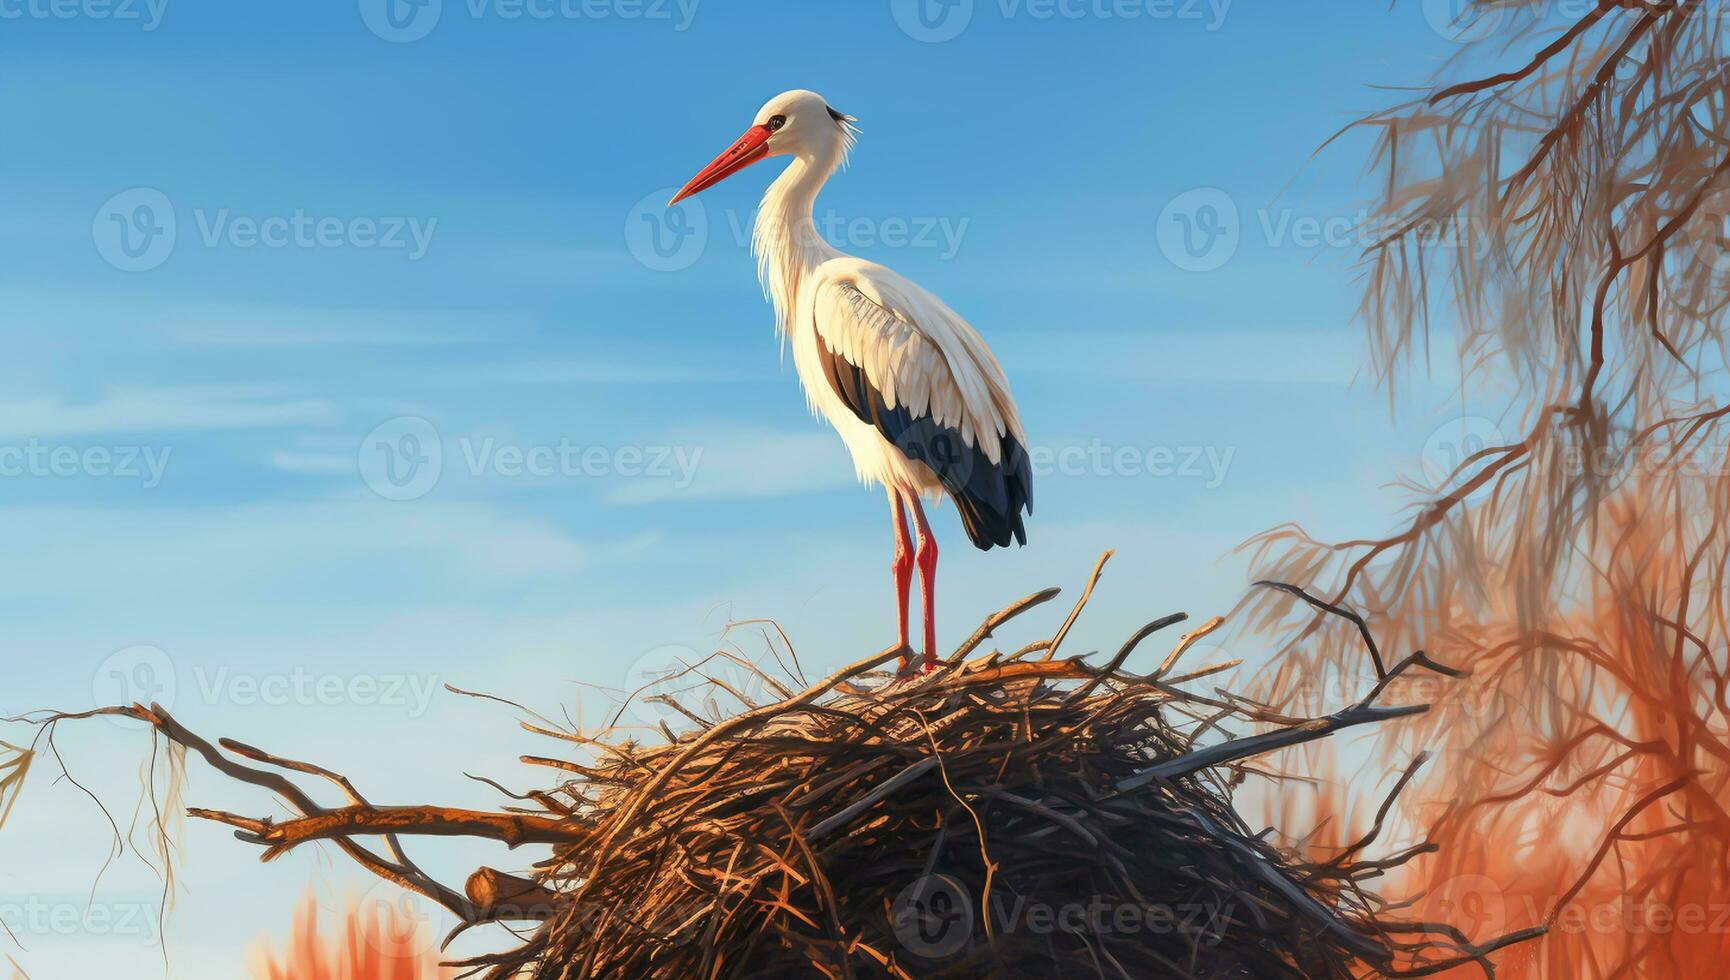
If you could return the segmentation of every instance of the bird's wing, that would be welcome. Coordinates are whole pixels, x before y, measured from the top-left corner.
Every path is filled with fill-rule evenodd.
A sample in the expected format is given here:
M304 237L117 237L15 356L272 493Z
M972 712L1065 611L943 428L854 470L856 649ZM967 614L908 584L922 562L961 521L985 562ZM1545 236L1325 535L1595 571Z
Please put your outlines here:
M818 355L834 391L856 416L874 427L903 454L929 466L955 501L971 537L982 548L1026 539L1020 513L1031 510L1031 474L1022 427L1003 370L975 330L939 300L884 267L852 258L825 262L814 274L814 315Z

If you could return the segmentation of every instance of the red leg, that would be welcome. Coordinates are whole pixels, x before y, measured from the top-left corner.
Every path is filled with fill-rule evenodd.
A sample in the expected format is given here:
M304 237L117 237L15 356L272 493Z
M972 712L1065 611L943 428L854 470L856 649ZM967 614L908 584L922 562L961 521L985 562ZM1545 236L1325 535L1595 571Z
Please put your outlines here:
M911 664L909 636L909 592L915 557L913 544L910 537L904 509L900 495L896 490L890 489L889 496L894 537L894 549L892 564L895 588L897 619L897 645L905 651L901 662L904 668Z
M934 589L935 572L938 556L938 549L921 504L917 497L911 497L910 502L915 521L917 537L917 564L920 575L921 594L924 615L923 636L924 671L929 672L935 669L936 661Z

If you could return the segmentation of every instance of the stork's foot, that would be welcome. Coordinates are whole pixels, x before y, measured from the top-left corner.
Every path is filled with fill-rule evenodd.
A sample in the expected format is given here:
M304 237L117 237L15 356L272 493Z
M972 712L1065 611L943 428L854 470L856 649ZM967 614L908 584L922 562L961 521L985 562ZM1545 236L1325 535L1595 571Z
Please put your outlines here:
M908 669L910 664L915 662L917 654L907 642L903 641L889 647L886 652L891 652L897 654L899 658L897 676L903 675Z
M935 672L938 666L936 658L932 654L927 654L922 657L918 656L909 648L905 648L897 674L897 679L904 679L928 675Z

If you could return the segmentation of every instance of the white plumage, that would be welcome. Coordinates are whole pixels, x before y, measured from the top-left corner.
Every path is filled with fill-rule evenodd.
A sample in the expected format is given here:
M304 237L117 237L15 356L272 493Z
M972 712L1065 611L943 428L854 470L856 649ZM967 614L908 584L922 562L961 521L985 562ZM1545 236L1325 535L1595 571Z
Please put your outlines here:
M933 661L932 581L937 550L919 500L948 495L956 504L969 537L981 549L1025 540L1022 512L1031 512L1031 484L1025 437L1005 373L979 334L937 297L884 266L840 253L818 234L812 217L816 196L825 182L844 162L856 132L851 121L812 92L795 89L765 103L749 131L679 191L674 203L769 155L788 155L792 160L767 189L759 209L752 239L761 278L811 409L835 428L849 449L858 477L887 487L894 519L900 643L907 647L906 593L914 558L918 559L925 609L925 664ZM918 529L917 554L909 545L903 508L912 509Z
M844 435L861 478L922 496L940 493L943 488L928 465L916 465L876 428L861 421L828 383L828 357L837 356L860 369L890 409L904 407L915 417L931 417L939 426L959 430L964 446L978 447L993 466L1002 464L1004 435L1025 446L1025 437L1001 367L974 329L935 297L881 265L846 256L822 263L807 280L812 299L808 340L801 344L802 326L793 333L795 366L813 408Z

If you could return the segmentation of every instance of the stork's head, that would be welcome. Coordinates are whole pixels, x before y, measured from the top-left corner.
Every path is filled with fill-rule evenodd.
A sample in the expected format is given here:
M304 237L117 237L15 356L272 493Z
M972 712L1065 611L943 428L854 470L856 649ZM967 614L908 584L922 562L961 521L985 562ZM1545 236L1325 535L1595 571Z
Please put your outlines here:
M761 160L778 155L792 155L806 160L834 165L843 159L856 131L852 126L853 118L835 110L818 94L805 90L792 90L773 97L759 110L751 127L726 150L700 171L674 196L669 205L674 204Z

